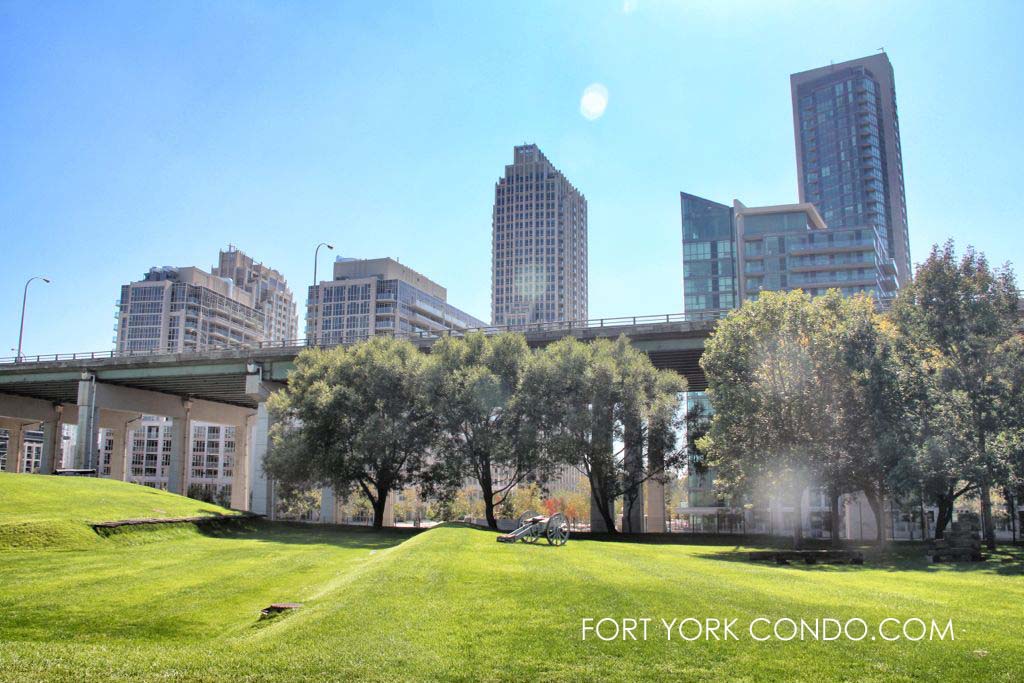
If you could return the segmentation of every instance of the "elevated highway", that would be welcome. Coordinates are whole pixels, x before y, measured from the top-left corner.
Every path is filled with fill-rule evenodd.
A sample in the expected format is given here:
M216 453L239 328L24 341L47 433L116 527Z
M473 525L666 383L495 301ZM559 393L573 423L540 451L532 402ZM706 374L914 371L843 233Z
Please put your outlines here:
M79 425L73 467L91 469L98 467L98 431L102 428L114 430L115 456L110 476L126 479L129 468L126 461L128 424L140 415L161 415L172 420L172 449L168 471L168 490L184 494L188 484L189 420L236 425L239 457L235 467L232 506L267 513L273 496L271 484L263 478L260 465L267 448L268 418L264 400L273 392L286 384L298 354L310 345L304 340L239 348L216 348L181 354L92 352L0 359L0 426L12 431L18 444L23 428L43 429L44 439L40 472L50 473L58 464L61 424ZM705 389L706 381L698 363L716 320L693 320L677 314L530 325L513 330L524 334L530 347L539 348L569 336L588 341L626 336L636 348L648 354L655 367L674 370L686 378L691 392ZM409 339L426 353L437 340L438 335L412 335ZM485 333L503 332L507 328L482 328Z

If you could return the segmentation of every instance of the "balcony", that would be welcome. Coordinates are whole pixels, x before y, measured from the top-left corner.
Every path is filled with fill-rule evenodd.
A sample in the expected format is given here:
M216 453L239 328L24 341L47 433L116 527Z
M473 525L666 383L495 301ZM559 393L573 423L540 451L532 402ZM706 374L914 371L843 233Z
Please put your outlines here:
M859 239L849 239L835 240L831 242L810 242L803 240L792 242L789 247L789 253L793 255L805 253L815 253L835 251L847 251L866 248L875 249L875 241L873 237L863 237Z

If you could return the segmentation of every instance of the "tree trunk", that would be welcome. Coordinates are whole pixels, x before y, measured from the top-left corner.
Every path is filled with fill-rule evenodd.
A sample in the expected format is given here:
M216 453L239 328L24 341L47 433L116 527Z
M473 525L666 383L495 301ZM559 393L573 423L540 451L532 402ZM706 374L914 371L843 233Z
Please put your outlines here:
M494 510L493 498L484 498L486 522L489 528L496 530L498 529L498 525Z
M1004 495L1011 526L1011 538L1013 543L1016 544L1018 536L1017 527L1016 497L1009 488L1007 488Z
M803 535L802 504L802 500L803 488L797 491L795 498L795 517L793 529L793 537L794 549L798 550L802 547Z
M928 527L925 507L924 502L923 490L920 499L920 519L922 538L923 542L928 539L928 535L927 531Z
M994 551L996 548L995 531L993 523L992 505L990 487L986 484L981 487L981 504L984 529L984 536L987 546L990 551Z
M868 487L864 487L864 494L875 517L876 525L876 545L884 545L886 540L885 535L885 527L884 500L882 496L873 491Z
M935 538L939 539L943 538L945 529L952 520L952 516L955 502L952 494L938 496L937 505L938 511L935 528Z
M371 500L373 512L373 528L378 529L382 529L388 493L387 488L382 491L380 489L376 498Z
M483 501L485 508L485 516L489 528L496 530L498 529L497 521L494 510L495 506L494 501L493 483L490 474L489 464L486 468L481 470L481 476L479 482L481 488Z
M613 534L618 533L614 523L614 498L609 493L607 485L603 473L592 467L589 479L591 491L591 506L592 508L596 505L598 512L605 524L606 529L606 533ZM591 511L591 518L593 515L593 509Z
M840 494L836 486L830 486L828 492L830 500L830 524L831 546L837 548L841 546L839 512L839 504Z

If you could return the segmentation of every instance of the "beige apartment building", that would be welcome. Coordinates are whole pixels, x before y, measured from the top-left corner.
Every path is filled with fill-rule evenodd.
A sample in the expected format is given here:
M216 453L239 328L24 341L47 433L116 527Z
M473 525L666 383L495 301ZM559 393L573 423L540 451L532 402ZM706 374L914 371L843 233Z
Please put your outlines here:
M265 326L264 331L265 340L272 341L295 340L299 335L299 330L296 306L292 292L280 272L256 261L230 244L228 249L220 251L218 265L212 269L212 275L230 279L234 285L253 295L254 307L263 313Z
M357 342L379 334L395 334L402 336L484 327L484 322L447 303L447 290L425 276L391 258L382 258L361 260L339 257L334 264L332 280L323 281L309 288L306 335L309 340L328 345Z
M194 267L164 267L150 269L143 279L123 286L119 303L116 349L117 353L148 352L177 353L229 346L247 346L265 340L265 315L255 307L254 295L235 285L229 280L211 274Z
M209 273L195 267L154 267L140 280L122 286L117 315L116 353L152 352L177 353L223 347L249 346L265 341L283 341L297 338L298 325L293 295L279 272L255 261L232 246L220 252L218 265Z
M492 220L492 323L496 325L521 326L529 323L588 319L587 203L585 198L545 156L535 144L515 146L513 163L506 166L504 176L496 182Z

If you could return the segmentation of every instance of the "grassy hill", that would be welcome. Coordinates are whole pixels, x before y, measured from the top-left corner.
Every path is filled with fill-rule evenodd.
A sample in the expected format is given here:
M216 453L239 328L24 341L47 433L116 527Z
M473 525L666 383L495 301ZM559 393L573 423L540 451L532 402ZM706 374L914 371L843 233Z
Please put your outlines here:
M35 476L0 473L0 549L18 547L57 548L88 547L99 540L89 523L141 518L168 518L207 515L237 514L227 509L151 488L111 480L82 477Z
M691 545L659 545L571 540L565 548L496 544L491 532L455 526L441 527L408 539L398 534L265 523L250 531L214 535L177 532L137 546L103 538L85 549L7 550L0 564L0 680L300 680L787 680L1023 680L1024 660L1019 634L1024 630L1024 578L1020 561L992 561L975 565L929 566L911 556L877 558L867 566L780 566L748 563L739 547ZM666 641L657 620L690 617L738 618L744 629L753 618L862 618L874 628L884 617L955 620L955 641L837 642ZM653 617L649 640L606 642L579 638L583 617ZM276 600L304 603L297 613L260 622L258 610Z

